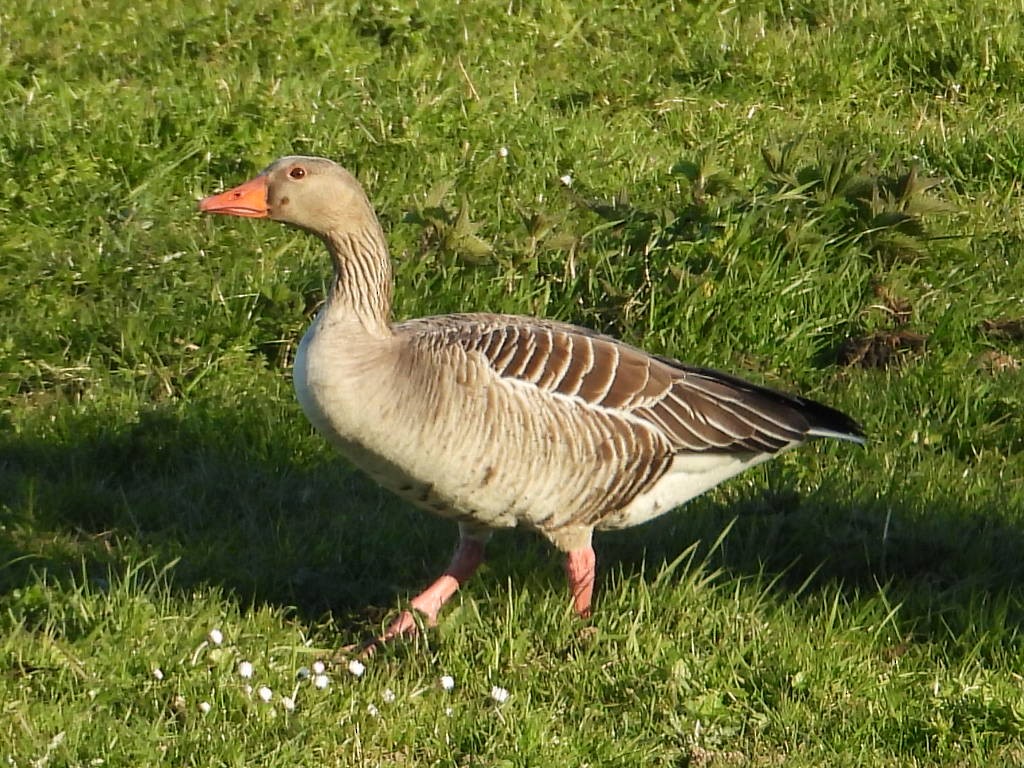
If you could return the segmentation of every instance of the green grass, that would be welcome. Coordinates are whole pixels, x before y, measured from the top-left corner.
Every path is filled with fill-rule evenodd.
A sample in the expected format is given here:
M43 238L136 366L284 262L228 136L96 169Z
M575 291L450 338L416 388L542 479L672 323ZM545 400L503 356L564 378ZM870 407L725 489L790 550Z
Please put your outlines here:
M990 766L1024 761L1024 443L1020 329L984 326L1024 316L1020 177L1024 174L1024 12L1018 3L982 2L441 3L41 3L29 0L0 11L0 755L9 765L681 765ZM570 615L557 554L526 531L497 534L486 566L424 638L377 655L358 679L335 663L326 691L295 674L373 630L445 564L455 529L399 502L350 469L305 423L290 387L294 347L323 296L329 266L318 242L271 224L199 218L194 203L291 152L329 155L356 171L377 206L394 251L399 316L479 309L537 314L589 325L658 351L828 401L862 420L872 439L866 450L835 444L797 450L642 528L600 537L597 614L585 627ZM246 693L236 665L247 659L275 696L269 705ZM494 685L511 691L504 705L489 698ZM227 638L220 647L204 640L214 626Z

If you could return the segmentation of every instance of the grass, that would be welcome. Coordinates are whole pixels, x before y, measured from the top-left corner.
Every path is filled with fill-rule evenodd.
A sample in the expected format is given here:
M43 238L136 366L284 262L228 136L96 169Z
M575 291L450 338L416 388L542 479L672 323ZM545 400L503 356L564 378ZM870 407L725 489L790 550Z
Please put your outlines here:
M1023 759L1024 479L1021 378L1024 219L1021 212L1024 38L1020 4L983 2L513 3L96 3L26 3L0 11L0 678L0 755L11 765L917 765L1015 765ZM245 179L282 153L327 154L356 171L378 207L396 258L396 311L403 317L470 309L534 313L596 327L652 349L816 397L861 418L872 439L867 451L836 444L795 451L642 528L600 537L597 615L584 627L569 615L558 557L525 531L496 535L489 563L424 639L377 655L358 679L336 663L325 691L297 673L371 631L444 565L455 531L392 498L341 462L300 416L289 381L294 348L323 295L328 266L317 242L273 225L198 218L195 199ZM255 665L251 682L236 673L241 660ZM244 687L271 687L266 705ZM511 692L502 705L488 695L494 685Z

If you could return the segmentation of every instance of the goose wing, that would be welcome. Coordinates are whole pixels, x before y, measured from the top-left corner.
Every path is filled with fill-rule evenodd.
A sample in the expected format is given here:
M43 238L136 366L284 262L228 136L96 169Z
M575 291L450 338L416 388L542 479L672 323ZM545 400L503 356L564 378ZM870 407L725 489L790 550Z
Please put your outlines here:
M823 436L862 442L863 431L852 419L833 409L810 400L780 393L714 370L689 366L666 357L659 357L590 330L566 324L514 316L466 314L428 318L404 324L399 328L434 346L454 346L483 358L498 377L525 383L635 423L639 421L658 431L676 452L709 453L772 453L810 437Z

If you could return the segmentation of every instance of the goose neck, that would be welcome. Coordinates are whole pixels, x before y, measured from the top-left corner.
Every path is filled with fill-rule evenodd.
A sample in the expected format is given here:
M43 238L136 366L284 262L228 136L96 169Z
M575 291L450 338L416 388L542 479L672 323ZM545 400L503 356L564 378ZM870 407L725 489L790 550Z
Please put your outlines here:
M329 233L324 238L333 260L334 274L326 308L333 314L357 321L373 336L391 336L390 326L392 291L392 270L386 242L378 224L359 231Z

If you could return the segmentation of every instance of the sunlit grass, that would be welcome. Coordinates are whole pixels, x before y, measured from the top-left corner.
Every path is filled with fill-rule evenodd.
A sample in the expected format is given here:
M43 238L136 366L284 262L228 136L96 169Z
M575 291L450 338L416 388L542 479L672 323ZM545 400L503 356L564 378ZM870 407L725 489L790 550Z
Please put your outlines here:
M1023 759L1024 691L1020 684L1024 484L1020 319L1024 314L1021 74L1024 46L1020 9L1004 3L415 3L273 4L26 3L0 11L0 758L12 765L978 765L1017 764ZM543 315L595 327L651 349L827 401L864 422L870 446L822 445L791 453L642 528L598 536L599 580L595 619L583 626L570 614L558 555L528 532L496 534L487 564L426 636L373 657L357 677L336 650L369 634L443 566L455 538L452 526L408 507L349 469L308 426L294 401L289 372L298 339L322 300L329 266L317 241L267 223L200 219L194 203L290 152L329 155L356 171L380 212L396 261L396 311L401 317L478 309Z

